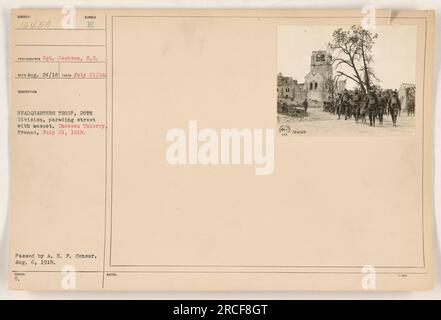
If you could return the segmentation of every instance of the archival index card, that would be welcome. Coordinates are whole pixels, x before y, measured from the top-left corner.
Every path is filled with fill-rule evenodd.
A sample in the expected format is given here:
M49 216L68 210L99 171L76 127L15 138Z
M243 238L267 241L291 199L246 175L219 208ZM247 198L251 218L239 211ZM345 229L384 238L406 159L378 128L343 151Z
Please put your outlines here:
M366 23L364 15L356 10L168 10L18 9L11 12L11 166L11 242L9 264L9 284L12 289L29 290L423 290L433 287L432 234L432 81L434 42L434 11L377 11L374 22Z

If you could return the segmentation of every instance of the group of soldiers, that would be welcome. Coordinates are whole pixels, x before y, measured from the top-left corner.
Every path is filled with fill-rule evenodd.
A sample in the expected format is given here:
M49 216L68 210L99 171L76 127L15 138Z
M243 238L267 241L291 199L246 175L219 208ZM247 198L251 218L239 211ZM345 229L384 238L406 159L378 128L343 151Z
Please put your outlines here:
M385 115L390 115L394 126L397 124L397 118L401 111L401 102L398 96L397 90L391 91L392 92L369 90L366 94L357 88L352 95L345 89L343 92L338 94L335 103L334 113L338 115L339 120L343 114L345 120L353 118L358 122L366 123L366 117L369 117L369 126L375 126L376 118L380 124L383 124L383 119Z

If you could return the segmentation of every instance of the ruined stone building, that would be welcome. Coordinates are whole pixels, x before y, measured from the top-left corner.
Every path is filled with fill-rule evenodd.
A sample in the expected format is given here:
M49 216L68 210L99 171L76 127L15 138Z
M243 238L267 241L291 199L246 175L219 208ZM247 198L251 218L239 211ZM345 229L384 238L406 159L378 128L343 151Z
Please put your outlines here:
M332 81L333 77L332 56L325 51L313 51L311 57L310 71L305 77L305 88L307 91L307 97L309 106L314 107L323 106L324 102L329 100L330 92L330 81Z
M413 99L415 99L415 84L407 83L402 83L398 91L398 95L401 102L402 111L403 110L407 110L408 100L408 95L407 97L406 92L409 88L409 94L413 96Z
M278 101L282 101L289 104L299 104L303 102L306 97L306 92L304 89L304 85L299 83L291 77L284 76L279 72L277 79L277 93Z
M329 101L331 98L331 84L333 77L332 56L327 51L322 50L318 51L313 51L311 55L310 71L304 76L304 83L299 83L294 79L292 77L284 76L280 73L278 74L277 83L277 93L278 101L290 104L298 104L304 101L306 97L309 107L322 107L325 101ZM336 91L342 91L346 85L346 81L340 81L337 86Z

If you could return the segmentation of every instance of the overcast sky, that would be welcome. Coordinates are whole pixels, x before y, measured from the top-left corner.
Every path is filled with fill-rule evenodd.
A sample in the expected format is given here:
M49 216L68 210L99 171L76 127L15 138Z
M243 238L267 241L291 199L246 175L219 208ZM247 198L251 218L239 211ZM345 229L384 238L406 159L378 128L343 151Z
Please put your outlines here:
M379 85L384 88L398 88L401 83L415 83L416 65L416 43L417 33L416 26L378 26L376 30L378 37L375 42L373 51L374 57L373 67L377 76L381 81ZM331 40L333 31L340 26L299 26L291 25L289 26L279 26L278 31L278 72L291 76L302 84L304 81L304 76L309 72L311 59L311 52L314 50L326 50L326 43ZM355 84L348 78L347 87L352 88ZM346 29L349 27L345 26L342 28Z

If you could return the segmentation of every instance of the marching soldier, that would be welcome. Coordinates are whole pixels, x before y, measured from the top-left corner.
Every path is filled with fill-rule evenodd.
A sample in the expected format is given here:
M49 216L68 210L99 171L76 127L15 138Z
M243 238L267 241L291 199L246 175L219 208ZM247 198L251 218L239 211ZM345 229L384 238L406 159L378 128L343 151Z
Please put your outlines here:
M303 102L303 104L305 115L307 114L308 104L307 98L305 98Z
M366 99L365 107L367 108L369 116L370 126L375 126L375 120L377 112L378 112L379 104L378 98L374 90L370 90Z
M349 117L350 119L352 114L351 107L351 103L349 94L346 88L343 93L342 100L342 106L345 113L345 119L346 121Z
M395 125L396 127L397 117L401 109L401 103L398 97L398 94L396 90L394 90L391 95L390 100L389 98L388 105L389 109L393 123L394 127Z
M412 115L415 116L415 99L414 92L411 92L410 88L407 88L406 91L407 110L407 114L408 116Z
M342 106L342 96L339 92L336 99L336 112L338 116L338 118L339 120L341 116Z
M358 90L358 88L356 88L355 91L353 98L353 108L355 121L358 122L361 112L361 105L362 99L361 95Z
M380 124L383 124L383 116L387 107L387 103L388 99L386 93L384 92L383 91L380 95L379 104L379 108L378 115Z
M367 108L365 104L366 102L366 95L362 92L360 92L360 98L361 96L360 103L360 118L362 123L366 123L366 118Z
M389 108L387 106L388 102L390 98L390 93L388 91L384 91L385 95L386 103L385 114L389 115L390 111L389 113Z

